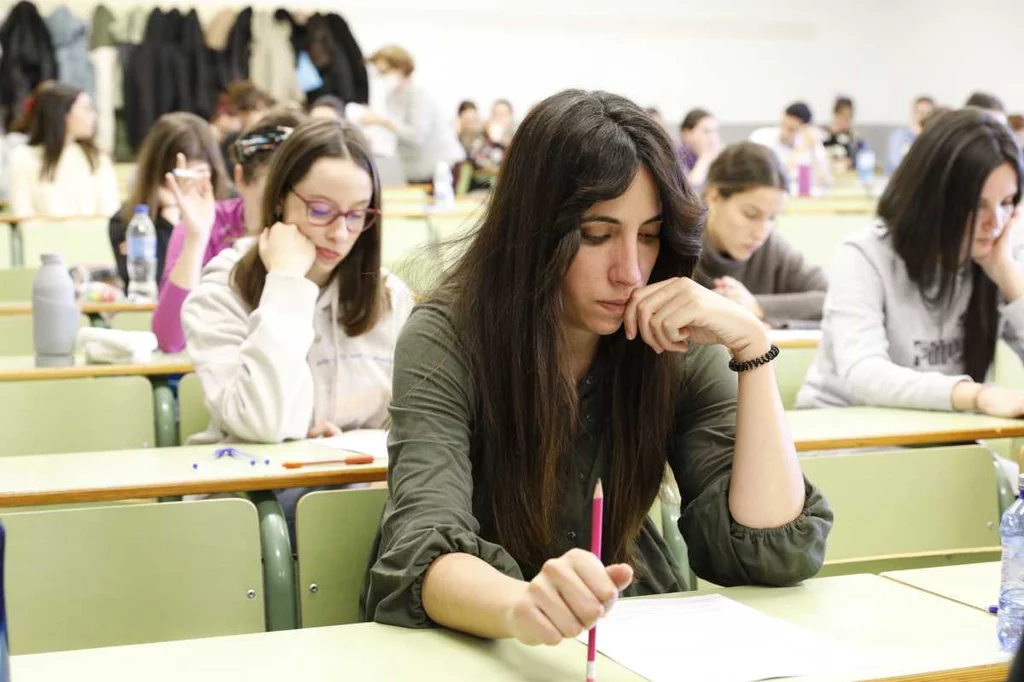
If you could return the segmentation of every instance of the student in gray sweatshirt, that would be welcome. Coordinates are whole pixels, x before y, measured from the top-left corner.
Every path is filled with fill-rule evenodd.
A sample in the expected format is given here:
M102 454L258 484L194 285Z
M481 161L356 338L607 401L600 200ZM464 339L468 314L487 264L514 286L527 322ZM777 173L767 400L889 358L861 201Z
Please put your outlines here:
M777 216L784 206L789 181L775 154L765 146L750 142L742 142L725 148L711 165L707 178L706 202L708 209L702 254L693 276L697 282L740 304L771 327L818 326L828 283L822 270L804 259L801 253L774 229Z
M1013 224L1022 191L1022 154L1009 129L985 112L967 109L942 114L917 139L891 180L878 205L879 224L842 240L835 252L831 286L825 303L822 344L797 399L797 407L844 406L858 404L940 410L977 410L990 415L1015 417L1024 415L1024 392L984 383L1000 336L1024 356L1024 274L1019 257L1024 254L1013 245Z

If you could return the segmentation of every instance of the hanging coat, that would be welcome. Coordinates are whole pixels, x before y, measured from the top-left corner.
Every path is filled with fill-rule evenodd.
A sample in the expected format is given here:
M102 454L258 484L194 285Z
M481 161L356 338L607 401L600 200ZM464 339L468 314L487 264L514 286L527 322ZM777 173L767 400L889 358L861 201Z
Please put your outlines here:
M41 81L57 78L57 66L49 31L34 4L25 0L21 0L11 9L0 30L0 107L3 111L3 123L5 128L20 115L24 100Z
M95 70L89 58L89 45L90 33L88 23L74 16L66 6L60 6L44 21L50 33L57 65L57 77L59 81L82 89L95 99Z
M348 69L353 89L351 97L345 100L365 104L368 100L369 91L367 70L362 52L346 21L338 14L332 13L327 16L327 21L335 41L340 48L344 61L344 68Z

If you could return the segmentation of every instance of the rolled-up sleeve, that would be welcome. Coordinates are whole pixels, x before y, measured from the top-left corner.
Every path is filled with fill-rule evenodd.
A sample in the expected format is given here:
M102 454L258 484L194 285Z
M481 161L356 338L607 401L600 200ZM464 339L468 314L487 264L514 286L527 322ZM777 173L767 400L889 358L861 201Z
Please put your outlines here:
M434 560L447 553L464 553L474 555L510 577L523 578L518 564L502 547L479 537L480 525L473 513L473 478L470 452L473 402L468 365L459 350L452 324L443 312L434 306L422 306L413 311L400 337L396 349L389 443L389 493L375 549L375 557L368 571L363 598L364 618L378 622L409 627L427 627L433 625L422 606L421 592L424 575Z
M729 494L736 428L737 379L728 368L724 351L719 346L692 350L682 363L682 381L677 407L675 429L670 447L669 460L679 486L683 504L679 527L687 545L691 568L701 578L723 586L758 584L774 586L793 584L816 574L823 563L826 539L832 524L832 513L820 491L805 479L805 505L799 516L784 526L765 529L751 529L736 523L729 509Z

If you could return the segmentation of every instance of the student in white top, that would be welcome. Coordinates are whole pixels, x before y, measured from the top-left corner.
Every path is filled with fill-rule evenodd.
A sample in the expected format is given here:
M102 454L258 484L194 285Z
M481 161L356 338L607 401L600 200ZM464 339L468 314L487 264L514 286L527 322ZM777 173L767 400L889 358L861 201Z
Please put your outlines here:
M388 420L394 348L400 330L413 306L413 294L399 279L381 268L381 186L364 137L347 123L323 120L302 123L274 153L266 180L262 210L265 227L258 237L243 239L211 260L183 307L181 316L189 353L201 383L210 417L210 429L194 442L232 441L279 442L289 439L335 435L342 429L384 427Z
M79 88L63 83L55 83L41 90L33 102L28 145L15 149L10 155L10 211L18 215L68 216L110 216L120 205L117 180L110 159L98 149L94 141L96 113L89 95Z
M797 101L788 106L784 112L779 126L762 127L751 133L749 140L765 146L773 150L789 174L793 177L800 163L810 163L813 170L813 181L816 186L826 187L832 184L832 178L827 155L819 129L812 125L812 113L807 104Z
M1013 222L1023 189L1021 151L1009 130L990 114L971 107L938 115L917 138L893 176L878 204L879 224L845 239L837 246L824 308L822 344L797 399L797 407L841 406L858 404L938 410L980 411L991 415L1013 417L1024 415L1024 392L984 383L1000 336L1024 357L1024 279L1019 248L1014 248Z

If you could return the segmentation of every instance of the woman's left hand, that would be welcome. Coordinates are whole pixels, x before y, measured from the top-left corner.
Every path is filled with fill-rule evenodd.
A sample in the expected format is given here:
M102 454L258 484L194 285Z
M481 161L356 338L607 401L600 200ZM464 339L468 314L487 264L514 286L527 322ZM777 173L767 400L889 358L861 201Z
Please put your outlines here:
M719 294L741 305L759 319L764 320L764 315L763 310L757 300L741 282L731 277L726 276L719 278L714 281L714 291Z
M705 288L688 278L673 278L635 289L632 293L624 314L625 333L628 339L635 339L638 335L659 354L665 351L686 352L690 342L701 345L720 344L726 346L737 360L744 361L763 354L770 348L765 328L755 316L738 304Z

